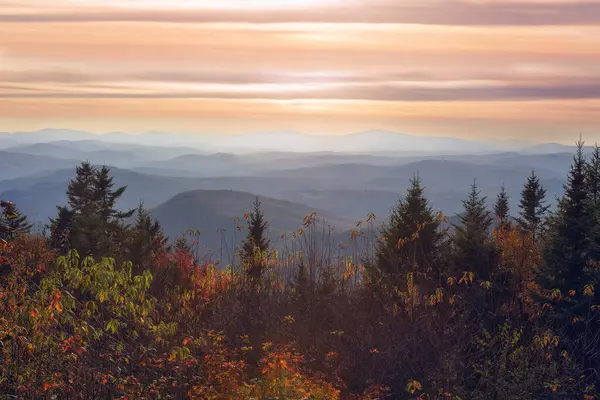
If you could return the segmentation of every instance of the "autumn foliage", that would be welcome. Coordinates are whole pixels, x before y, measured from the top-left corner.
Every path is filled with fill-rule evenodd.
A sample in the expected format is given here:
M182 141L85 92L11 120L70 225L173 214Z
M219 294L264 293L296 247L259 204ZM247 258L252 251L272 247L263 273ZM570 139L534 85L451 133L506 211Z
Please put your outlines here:
M135 224L127 225L121 215L110 208L123 190L112 191L109 177L102 186L111 203L102 214L98 195L87 198L83 177L71 186L77 213L64 208L55 222L51 238L22 234L1 243L0 304L0 392L10 398L113 399L386 399L598 399L597 340L598 297L594 279L595 259L586 260L585 282L562 270L562 287L575 284L571 290L558 291L545 283L549 257L558 255L556 237L510 221L505 213L495 224L474 184L459 226L449 226L447 218L432 212L417 178L377 240L376 216L358 222L338 253L315 245L316 217L310 214L293 236L292 250L271 249L266 240L249 237L237 264L227 266L199 254L182 238L173 247L141 206ZM110 233L124 239L118 243L96 232L98 247L88 237L89 222L110 228ZM266 222L247 216L254 229L248 235L261 235ZM96 173L89 166L81 170L90 178ZM70 244L83 243L86 255ZM257 202L254 213L261 213Z

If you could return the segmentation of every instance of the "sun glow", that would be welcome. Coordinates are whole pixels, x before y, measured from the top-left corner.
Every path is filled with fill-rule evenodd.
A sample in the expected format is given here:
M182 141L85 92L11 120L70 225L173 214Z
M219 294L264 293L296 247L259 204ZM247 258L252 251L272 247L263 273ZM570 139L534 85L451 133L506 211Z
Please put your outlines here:
M81 6L96 6L143 9L212 9L216 10L221 9L244 9L250 11L257 8L271 8L275 9L290 8L321 7L341 3L341 0L252 0L251 2L247 0L226 0L218 2L211 0L121 0L117 1L83 0L70 0L71 3Z

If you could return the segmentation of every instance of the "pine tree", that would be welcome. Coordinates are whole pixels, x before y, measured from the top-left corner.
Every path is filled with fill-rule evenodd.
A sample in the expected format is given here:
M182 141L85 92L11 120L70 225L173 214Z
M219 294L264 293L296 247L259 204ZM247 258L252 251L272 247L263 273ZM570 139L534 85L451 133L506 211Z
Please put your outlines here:
M0 201L0 206L2 209L2 213L0 216L0 238L9 241L13 240L19 236L30 232L32 226L25 215L22 215L16 207L14 203L6 201Z
M116 258L122 249L120 247L125 238L126 229L123 223L123 219L130 217L135 209L124 213L116 210L116 203L127 188L123 187L113 190L113 179L110 175L110 169L104 165L99 171L88 162L84 162L76 168L76 177L70 181L67 191L68 207L64 209L58 208L59 216L51 224L52 230L51 235L56 241L63 235L65 226L69 226L69 236L68 241L71 247L77 249L82 256L94 255L99 256L109 255Z
M583 292L585 287L593 279L593 275L587 267L588 261L593 253L590 244L593 234L593 226L588 207L588 189L585 178L586 165L583 152L583 143L581 139L577 144L577 150L569 173L567 182L564 187L565 191L564 195L558 202L556 211L549 220L548 239L544 254L545 264L538 275L537 280L541 288L547 291L559 290L564 297L573 289L575 294L571 300L585 305ZM569 306L564 311L567 315L565 320L569 320L573 313L580 313L584 310Z
M379 277L387 279L392 285L401 286L405 284L407 273L412 272L416 280L422 284L426 282L439 283L441 271L438 255L438 247L443 236L438 230L441 221L438 215L434 214L424 193L419 176L415 176L410 180L410 185L404 198L400 198L391 213L389 225L382 230L376 253L376 272Z
M588 211L590 218L590 257L595 260L600 260L600 146L596 144L589 160L585 166L585 181L587 192L587 197Z
M267 231L268 223L265 219L260 200L256 197L253 208L253 211L248 214L248 233L246 238L242 244L242 261L247 264L249 277L260 277L262 274L262 261L257 260L255 256L256 251L260 252L261 254L269 248L269 241L266 235Z
M130 217L136 212L136 208L125 212L119 212L116 208L116 201L123 195L127 188L127 186L120 187L113 191L114 183L114 179L110 174L110 168L105 165L94 174L93 199L97 204L100 215L103 221L108 221L114 218L119 219L125 219Z
M458 273L469 271L475 274L476 279L485 281L489 281L491 277L493 264L495 260L495 250L490 238L490 232L491 224L493 219L490 214L486 209L486 197L481 197L481 193L478 189L476 183L473 183L469 197L463 201L464 210L460 217L460 224L455 227L456 231L453 239L455 250L454 263Z
M87 223L96 226L95 250L100 254L113 254L125 237L126 230L123 224L123 220L132 216L136 210L134 209L125 212L121 212L116 209L116 201L123 195L126 190L126 186L113 190L114 185L113 178L110 174L110 168L103 166L95 172L93 180L93 190L92 197L96 211L93 216L86 216Z
M63 212L63 217L70 213L71 219L68 242L84 256L89 256L97 242L97 234L99 227L97 208L94 201L94 182L96 171L90 162L83 162L76 167L76 175L74 179L70 181L67 189L68 207L65 211L59 208L59 215L57 221L61 218L60 213ZM59 231L52 231L51 236L57 238L63 233Z
M588 194L588 200L595 208L600 202L600 146L596 143L590 158L589 162L586 163L585 170L585 181Z
M494 205L494 212L497 219L500 227L505 227L510 225L509 220L509 198L506 192L504 184L502 185L501 190L497 197L496 201Z
M144 206L141 202L136 211L136 217L135 222L131 230L132 243L129 247L129 259L135 267L142 267L146 264L151 261L152 252L162 249L166 249L167 239L164 234L162 227L158 221L152 219L150 212Z
M96 170L92 165L92 164L86 161L76 167L76 177L69 182L67 193L69 207L70 207L74 214L80 215L90 208L93 201L94 179L96 174Z
M63 254L67 254L70 247L70 233L73 223L73 212L66 206L57 206L58 216L54 219L50 219L49 229L50 231L50 244L53 249Z
M537 283L542 290L543 296L537 296L542 303L551 305L544 316L554 329L561 330L561 343L567 348L570 357L577 360L586 371L600 371L600 360L591 354L600 348L600 338L597 334L600 328L599 320L590 310L590 306L600 301L600 293L597 289L600 282L597 265L599 252L597 242L597 223L590 213L589 186L586 182L586 164L583 152L583 143L580 139L577 143L577 150L572 163L567 182L564 187L565 193L558 203L556 210L549 220L549 226L544 253L544 262L537 275ZM598 372L590 377L598 382Z
M518 221L520 228L531 234L535 243L542 229L545 216L548 210L549 206L545 205L545 199L546 191L540 183L539 179L536 175L533 169L531 174L528 178L521 193L521 199L519 203L519 216Z

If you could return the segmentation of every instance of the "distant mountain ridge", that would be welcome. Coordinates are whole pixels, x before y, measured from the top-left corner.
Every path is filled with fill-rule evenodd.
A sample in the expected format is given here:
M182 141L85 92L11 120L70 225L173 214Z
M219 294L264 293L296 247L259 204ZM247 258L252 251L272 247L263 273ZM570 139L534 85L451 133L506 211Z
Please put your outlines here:
M0 149L0 180L10 179L34 174L51 170L66 168L74 165L79 161L76 159L60 159L48 156L5 151Z
M6 148L11 146L60 141L75 141L86 140L110 142L124 144L142 144L156 146L184 146L200 148L209 152L228 152L243 153L261 151L283 151L306 152L329 151L359 153L394 152L413 153L480 153L528 148L524 143L517 145L511 142L485 141L471 140L453 137L414 135L384 130L371 130L343 135L310 135L289 131L227 135L205 134L183 134L163 132L150 132L138 134L131 134L120 132L112 132L101 134L96 134L84 131L65 129L43 129L29 132L0 133L0 148ZM546 151L543 144L537 149L531 146L531 151L549 152L558 147L551 143Z
M136 207L141 199L150 207L155 207L179 193L192 190L230 190L253 193L329 211L343 218L354 220L365 217L369 212L374 212L381 218L386 218L395 201L407 188L411 178L417 174L421 177L428 197L435 208L451 215L462 210L462 201L467 194L471 184L476 181L484 196L488 196L491 203L503 184L511 197L511 206L515 207L523 185L533 166L548 194L548 204L553 204L556 197L562 194L565 177L564 170L568 168L571 159L569 154L560 155L503 156L463 157L472 162L458 161L461 157L444 159L425 159L393 165L376 165L356 163L339 164L332 158L333 163L308 167L299 159L293 160L295 167L284 168L282 164L265 160L266 164L274 166L276 170L259 172L244 164L240 164L239 169L245 175L213 176L198 176L194 171L203 171L202 164L189 166L189 170L181 170L152 167L130 169L112 168L116 186L129 186L118 206L124 209ZM56 213L55 205L65 204L67 183L75 176L74 166L79 162L73 162L68 169L46 171L38 168L36 173L28 176L0 181L0 198L16 202L26 214L37 215L37 219L45 221ZM213 170L207 169L203 172L219 173L219 169ZM203 159L211 157L199 156Z
M258 197L268 223L268 235L275 247L281 245L281 235L288 235L302 227L306 216L314 212L320 223L319 228L324 224L335 228L336 239L340 237L354 226L352 222L340 218L326 211L316 209L300 204L244 192L229 190L194 190L178 194L164 203L151 210L153 217L157 219L163 227L165 232L171 239L183 236L190 230L200 230L199 240L202 245L213 251L218 251L223 247L227 247L226 251L231 256L232 249L243 240L246 234L246 222L243 217L245 213L251 211L254 201Z

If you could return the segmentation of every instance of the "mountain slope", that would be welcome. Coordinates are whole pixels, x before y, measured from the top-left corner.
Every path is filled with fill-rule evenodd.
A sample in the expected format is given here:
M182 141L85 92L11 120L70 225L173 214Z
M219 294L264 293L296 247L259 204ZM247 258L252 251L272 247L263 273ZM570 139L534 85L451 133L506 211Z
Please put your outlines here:
M44 143L22 144L10 147L7 151L73 160L87 160L93 163L112 165L121 167L144 166L154 162L158 162L185 155L201 154L203 150L186 147L163 147L124 143L117 144L98 140L62 140Z
M5 150L0 152L0 180L17 178L18 177L23 177L50 170L65 168L73 165L78 161L72 160L68 160L45 156L20 153Z
M65 205L67 201L66 191L69 180L75 177L75 168L56 170L50 174L4 181L0 182L0 198L15 202L23 213L30 216L34 222L39 221L46 223L48 218L56 214L55 205ZM136 207L140 201L144 201L147 207L155 207L175 195L184 191L199 188L201 184L199 180L173 177L163 177L143 174L120 168L111 168L111 172L114 178L115 186L127 186L127 189L117 205L121 209L130 209Z
M310 177L313 187L297 188L294 193L303 203L329 209L324 203L324 199L331 198L332 191L340 191L351 189L357 191L385 191L389 200L392 196L389 192L403 194L407 188L412 177L418 174L425 187L426 194L436 209L440 209L450 216L462 210L462 201L468 193L471 184L475 181L482 191L482 195L490 197L490 204L504 183L511 200L511 207L515 207L520 196L520 192L527 176L531 173L531 166L526 163L504 162L508 165L487 165L436 159L430 159L393 167L353 164L325 166L279 171L269 174L270 177L286 178L291 181L305 177ZM549 204L553 204L555 197L563 194L564 173L548 169L536 168L536 172L547 190L547 199ZM337 200L328 204L333 207L352 210L353 214L373 211L367 198L363 209L356 207L349 208L353 202L350 198L346 199L337 195ZM343 208L335 203L342 201ZM315 199L314 205L311 198Z
M247 232L236 229L237 224L245 228L244 214L252 209L256 195L246 192L223 190L195 190L179 194L152 210L152 215L160 221L164 228L167 235L172 239L180 236L189 230L197 229L201 231L200 242L215 251L221 247L221 240L231 249L233 244L243 239ZM312 212L316 212L318 218L335 227L337 232L343 232L352 228L352 223L335 216L325 211L314 209L304 205L262 196L258 196L266 218L269 222L269 236L275 243L283 232L289 232L297 229L302 226L305 217ZM238 223L234 222L235 217L239 218Z
M511 200L511 206L514 211L523 185L531 170L531 164L517 159L498 161L498 165L486 165L444 160L426 160L399 166L377 166L361 164L330 165L307 168L283 170L258 176L207 178L172 176L177 174L176 170L149 169L142 173L116 168L112 169L117 186L128 185L127 190L118 205L123 209L134 208L142 199L148 207L155 207L179 193L191 190L230 190L253 193L278 199L291 201L327 211L344 218L352 220L363 218L370 212L375 212L379 218L385 218L400 193L404 194L411 178L418 173L424 184L426 193L434 208L443 210L449 216L462 210L462 200L466 197L470 186L475 179L484 196L489 196L490 205L504 183ZM54 204L65 204L67 183L75 174L72 168L30 177L0 181L0 198L16 202L24 213L37 216L44 221L55 214ZM564 172L535 168L546 190L548 203L552 204L556 196L563 194Z

